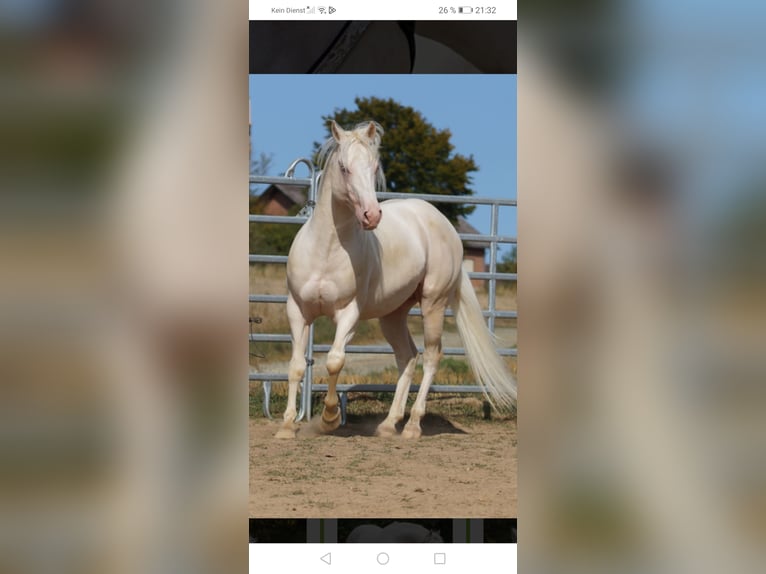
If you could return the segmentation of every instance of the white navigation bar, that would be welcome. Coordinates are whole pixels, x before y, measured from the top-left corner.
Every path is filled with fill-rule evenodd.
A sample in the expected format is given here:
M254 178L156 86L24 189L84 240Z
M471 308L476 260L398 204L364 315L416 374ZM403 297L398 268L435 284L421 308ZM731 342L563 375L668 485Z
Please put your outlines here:
M431 544L249 544L249 573L279 571L302 572L326 572L330 574L355 574L374 570L383 574L395 574L405 572L417 572L421 574L463 574L474 571L495 571L507 574L517 574L517 544Z
M249 20L434 20L517 20L517 0L500 0L477 4L461 3L456 0L454 3L433 0L415 2L403 0L389 0L377 2L352 0L328 0L324 3L317 3L313 0L249 0Z

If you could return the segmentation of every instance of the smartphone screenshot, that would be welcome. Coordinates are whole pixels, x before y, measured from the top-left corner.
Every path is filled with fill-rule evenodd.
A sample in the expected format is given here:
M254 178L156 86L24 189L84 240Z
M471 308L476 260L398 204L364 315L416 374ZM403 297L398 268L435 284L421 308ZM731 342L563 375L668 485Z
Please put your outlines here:
M456 5L422 2L302 4L276 1L249 3L249 215L249 525L250 571L311 568L339 574L366 568L395 572L465 572L484 565L515 573L518 523L517 469L517 231L516 4Z

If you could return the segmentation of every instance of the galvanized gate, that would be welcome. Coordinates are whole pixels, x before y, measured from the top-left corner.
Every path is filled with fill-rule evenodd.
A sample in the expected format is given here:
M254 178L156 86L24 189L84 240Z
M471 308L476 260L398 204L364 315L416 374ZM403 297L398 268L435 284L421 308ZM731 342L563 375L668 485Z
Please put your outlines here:
M435 203L439 202L490 206L490 234L459 234L462 240L488 242L490 250L489 272L469 272L469 278L487 280L488 288L488 307L482 311L487 319L490 331L495 332L495 319L500 318L517 318L517 311L500 310L496 308L497 281L517 281L517 273L497 273L498 244L516 244L516 237L498 235L500 207L516 207L516 200L481 198L466 196L448 196L379 192L377 196L381 200L399 198L416 198ZM310 216L314 208L321 174L307 158L299 158L292 163L283 177L265 176L250 176L250 184L285 184L305 187L308 191L306 204L297 216L249 215L249 224L272 223L292 225L302 225ZM300 389L300 407L296 420L311 419L311 393L327 391L327 384L313 384L314 353L327 353L332 345L314 343L314 326L309 327L309 343L307 347L307 367ZM372 384L358 385L340 385L336 386L340 397L342 418L344 425L348 392L394 392L395 385ZM271 386L274 381L288 381L288 373L259 373L250 371L249 381L262 381L264 390L264 414L271 419L269 408ZM449 393L483 393L479 385L446 385L432 384L430 391ZM377 354L394 354L389 345L347 345L346 353ZM291 342L290 334L250 333L250 342ZM286 303L287 296L250 293L249 298L250 303ZM249 254L249 263L287 263L287 256ZM442 352L446 356L465 355L464 347L445 347ZM309 176L304 178L294 177L295 168L300 164L305 164L310 170ZM517 349L498 349L502 356L517 356ZM421 309L415 308L410 311L410 316L421 316ZM410 389L411 393L418 391L419 385L413 384ZM452 310L447 310L446 316L453 316ZM419 346L418 350L421 354L424 350Z

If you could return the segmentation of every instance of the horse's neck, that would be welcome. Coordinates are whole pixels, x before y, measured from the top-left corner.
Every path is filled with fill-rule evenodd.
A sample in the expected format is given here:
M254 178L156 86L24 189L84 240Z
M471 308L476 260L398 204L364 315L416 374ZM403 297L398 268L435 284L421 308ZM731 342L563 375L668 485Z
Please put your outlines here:
M323 176L317 205L310 221L312 228L312 235L315 239L317 247L322 251L330 251L354 243L359 243L359 235L362 233L353 211L346 205L334 199L332 191L334 185L340 185L339 174L332 170L328 170Z

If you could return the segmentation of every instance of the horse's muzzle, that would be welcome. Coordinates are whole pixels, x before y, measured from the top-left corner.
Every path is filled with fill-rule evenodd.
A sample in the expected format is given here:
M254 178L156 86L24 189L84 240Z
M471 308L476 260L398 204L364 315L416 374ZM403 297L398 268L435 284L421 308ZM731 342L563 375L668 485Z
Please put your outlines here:
M363 213L363 217L362 224L365 230L374 230L378 225L382 217L382 209L378 207L377 209L368 210Z

